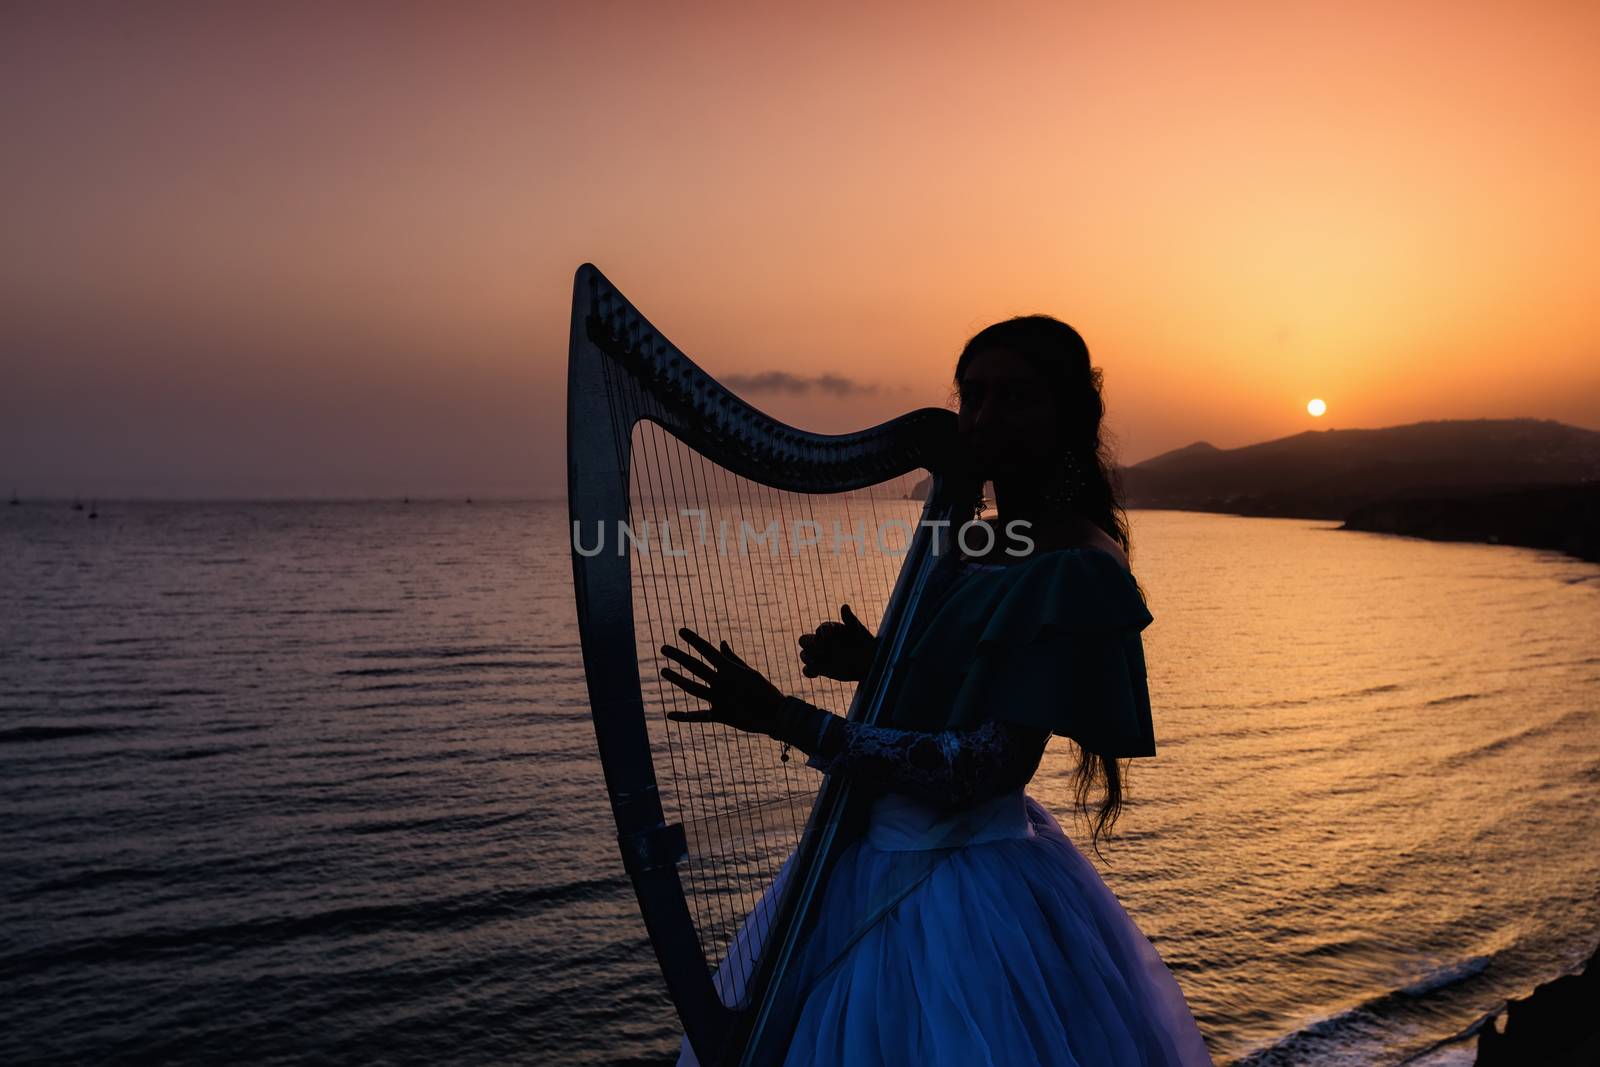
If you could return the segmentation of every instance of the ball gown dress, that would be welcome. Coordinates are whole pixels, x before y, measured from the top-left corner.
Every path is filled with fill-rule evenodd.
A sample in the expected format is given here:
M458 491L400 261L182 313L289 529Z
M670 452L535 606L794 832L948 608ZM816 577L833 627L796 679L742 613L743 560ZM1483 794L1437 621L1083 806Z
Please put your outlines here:
M795 1006L786 1065L1080 1065L1098 1067L1211 1064L1211 1058L1181 989L1158 953L1054 817L1024 791L1050 733L1070 736L1093 751L1118 756L1155 755L1140 632L1152 621L1132 577L1110 553L1082 548L1053 551L1010 565L954 563L928 617L908 643L910 661L877 726L850 725L843 749L808 762L826 773L851 775L875 794L863 831L844 848L824 887L818 917L787 977L784 995ZM764 920L789 876L787 863L740 931L726 960L758 957ZM724 1002L741 1003L745 969L724 964L715 977ZM685 1040L678 1063L698 1062Z

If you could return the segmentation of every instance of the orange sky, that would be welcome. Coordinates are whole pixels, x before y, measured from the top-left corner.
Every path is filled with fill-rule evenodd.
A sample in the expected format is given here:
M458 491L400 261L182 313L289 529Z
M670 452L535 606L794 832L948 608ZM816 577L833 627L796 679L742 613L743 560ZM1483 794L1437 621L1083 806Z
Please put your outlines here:
M1600 428L1600 63L1600 4L794 5L786 15L739 6L671 14L668 5L416 5L260 4L249 18L206 5L7 5L0 45L7 252L0 260L0 491L63 495L559 493L563 480L564 359L572 270L593 260L676 342L715 374L836 374L861 386L852 396L759 394L755 402L798 424L836 432L946 399L954 355L968 334L1000 316L1045 310L1076 325L1106 373L1110 420L1127 463L1202 438L1225 448L1315 427L1382 426L1428 418L1529 415ZM1314 395L1330 405L1320 421L1303 410Z

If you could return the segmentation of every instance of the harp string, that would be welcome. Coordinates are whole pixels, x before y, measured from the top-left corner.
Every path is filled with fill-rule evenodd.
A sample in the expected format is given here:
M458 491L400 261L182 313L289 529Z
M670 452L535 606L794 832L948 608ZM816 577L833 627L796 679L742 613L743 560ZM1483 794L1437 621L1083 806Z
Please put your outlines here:
M796 789L791 765L782 765L782 796L776 799L783 810L781 817L786 817L790 841L798 841L802 827L791 798L804 791ZM770 572L763 591L758 582L755 564L745 555L745 572L747 576L748 603L755 612L757 619L764 618L769 606L775 602ZM784 677L777 672L777 659L772 648L773 638L766 625L756 625L755 630L760 650L760 658L765 673L777 683ZM724 486L732 485L738 516L753 514L744 494L743 479L731 477L726 471L722 471ZM755 919L763 943L770 934L771 915L758 914ZM753 960L744 962L746 978Z
M726 877L716 892L739 900L741 914L751 914L788 847L798 840L802 824L788 798L797 793L792 776L797 763L784 764L775 759L775 744L759 737L711 726L725 736L718 742L737 746L744 756L739 765L730 765L732 798L719 797L717 808L723 822L709 828L705 845L723 844L714 840L718 827L743 835L733 850L738 861L725 867ZM779 631L793 627L793 604L812 588L809 580L795 580L792 554L785 568L775 567L770 552L757 568L755 556L745 552L744 571L750 580L748 600L736 600L731 568L717 568L723 600L718 604L702 581L699 608L692 616L709 638L724 633L781 686L788 679L773 650L786 647L790 636ZM770 511L751 511L740 480L723 471L721 481L734 486L739 505L738 519L751 519L765 531L769 515L776 513L781 529L792 523L791 507L782 494L767 490ZM736 957L726 962L748 973L754 961L743 951L745 942L733 941ZM772 807L787 806L785 834L774 834ZM764 935L769 917L755 911L754 923ZM689 468L695 472L707 461L697 456ZM703 562L710 547L697 543ZM733 609L741 603L747 609L741 614ZM705 478L694 479L703 490ZM702 501L715 507L715 498ZM761 771L749 769L754 762Z
M902 478L812 501L812 494L790 493L739 476L706 457L643 415L654 409L646 385L621 368L608 366L605 378L621 468L628 471L628 523L639 543L631 550L639 669L656 677L648 687L655 714L647 715L663 799L690 836L690 851L679 872L706 959L748 980L756 962L749 942L770 943L772 917L758 903L801 836L821 778L803 767L804 756L780 762L778 744L765 737L713 724L679 724L666 719L667 712L695 710L704 705L659 677L661 644L680 644L676 627L688 625L712 642L723 639L781 688L839 713L846 712L855 684L802 676L794 639L849 602L865 624L877 631L901 561L884 539L878 495L904 496ZM746 519L761 533L778 523L777 540L745 547L739 523ZM794 536L809 528L817 543L797 546ZM833 533L841 517L849 540L834 542ZM869 519L860 544L854 543L858 519ZM751 922L754 939L737 937L743 922ZM681 513L692 506L704 512L702 518ZM668 522L673 554L665 553Z
M691 793L685 798L677 783L689 776L699 776L699 756L690 745L678 745L674 730L667 728L666 712L676 706L672 694L659 673L654 674L658 709L661 714L661 736L666 742L671 773L672 800L681 813L693 817L693 810L700 800ZM646 454L635 464L630 463L629 530L642 530L644 523L655 519L650 500L655 479ZM650 649L662 644L658 630L658 614L666 615L666 608L659 608L669 595L658 571L650 566L638 566L634 581L645 606L645 620L650 638ZM694 922L703 929L707 922L707 898L698 893L689 893L684 895L694 906ZM693 881L704 858L697 848L691 850L685 868L685 877ZM653 657L640 656L641 664L653 664ZM654 589L654 606L650 600Z
M712 800L709 820L701 827L703 843L719 849L721 878L706 888L733 912L713 939L721 943L731 932L732 923L748 909L745 889L751 857L755 848L755 829L746 798L754 791L750 737L714 724L692 726L701 747L716 755L715 772L706 775L697 788ZM675 622L692 627L713 641L727 634L712 617L717 603L707 582L706 547L694 539L695 563L691 568L688 555L676 556L671 564L685 579L672 585L680 594L674 619L662 621L666 630ZM696 467L667 462L676 453L681 457L687 453L673 437L662 443L663 431L652 425L649 431L656 462L667 469L672 493L684 503L699 503L688 490ZM660 516L664 525L680 513ZM688 597L691 581L695 592L692 600Z
M815 690L802 684L805 680L791 677L792 669L786 661L782 665L769 653L770 676L786 691L799 693L815 702L821 703ZM789 580L790 602L796 605L796 615L804 610L805 597L809 585L796 574L794 546L790 543L786 575ZM758 486L757 490L764 489L780 518L781 528L789 540L795 528L785 495L769 487ZM763 623L760 628L765 635L770 628L764 624L769 615L776 615L778 606L783 602L774 584L773 595L769 597L769 604L757 610L757 619ZM792 796L796 791L789 766L781 764L784 794ZM772 634L774 642L793 640L792 636ZM790 840L797 842L800 835L800 827L793 827ZM770 935L770 923L764 924L763 935ZM780 649L786 648L786 644L779 644ZM797 766L799 760L790 762ZM791 805L790 809L792 821L793 809Z
M656 671L651 670L656 688L661 721L660 733L668 747L673 801L685 823L704 817L704 799L694 790L684 790L681 784L687 780L697 780L702 776L700 752L695 746L677 744L677 734L665 716L669 710L682 710L681 694L665 682ZM664 616L672 587L648 558L634 552L633 557L639 571L636 584L643 596L649 641L649 655L640 657L643 667L654 666L656 649L663 643L657 616ZM639 455L640 463L627 466L631 476L629 527L635 530L643 529L642 522L658 519L651 504L660 496L659 479L647 451ZM712 919L726 922L726 908L719 914L708 914L720 901L708 900L706 894L693 892L684 894L694 905L697 928L706 930ZM691 850L684 871L685 881L698 882L705 854L698 848ZM629 378L627 385L634 392L633 410L639 410L640 402L636 383ZM628 439L626 447L632 450L632 425L625 423ZM651 605L650 591L654 587L657 605ZM675 751L681 758L671 758Z
M808 567L802 566L791 572L796 584L796 602L804 605L805 617L796 629L803 632L822 619L832 618L838 587L830 587L828 560L836 560L835 556L826 554L813 545ZM847 683L822 678L808 679L802 675L795 679L816 703L843 711L848 707ZM803 512L819 542L826 531L818 521L810 495L794 504L794 515L784 505L784 495L775 493L775 499L784 517L783 521L790 530L798 529L794 518ZM846 520L854 533L853 515L849 510L849 493L840 494L840 502L846 513ZM866 593L858 555L853 564L858 592ZM863 597L856 596L851 598L861 604ZM798 829L793 838L798 841Z
M664 502L670 504L673 498L666 487L673 473L661 458L659 431L652 423L639 424L641 466L648 473L652 494L647 519L652 525L640 532L644 535L643 550L634 554L641 570L648 570L665 591L661 616L652 613L647 662L656 665L655 650L668 641L679 643L671 623L676 619L680 625L697 626L698 621L685 614L685 587L681 575L666 573L669 566L676 570L676 563L665 554ZM711 737L711 747L706 746L705 726L689 726L696 743L685 744L685 750L695 754L694 782L711 783L719 777L705 763L727 764L726 745L716 736ZM689 800L691 810L696 809L702 826L708 803L715 805L717 797L705 789L678 785L680 800ZM695 843L703 849L708 844L716 849L715 863L726 866L728 855L722 835L712 834ZM699 704L674 686L669 688L675 711L693 710ZM712 895L719 929L730 921L732 908L721 895ZM660 547L652 550L650 542L652 536L660 540ZM668 737L678 732L670 722L667 726ZM652 671L661 685L658 669ZM709 894L695 893L701 898Z
M774 621L788 622L780 608L784 603L778 575L769 560L758 569L750 556L745 554L746 565L753 579L759 573L765 576L764 588L755 588L749 604L750 623L760 645L763 671L781 688L793 693L783 656L785 636L774 632ZM769 748L765 755L765 763L774 782L774 802L763 806L763 819L767 818L766 808L789 807L783 841L769 837L766 842L768 852L757 878L747 885L753 904L759 901L758 893L776 874L775 860L781 863L781 858L771 855L772 845L797 841L799 832L789 799L794 793L793 766L774 761ZM742 494L738 496L741 522L747 513L765 530L769 526L759 506L759 497L753 488L752 498L758 501L756 509L752 512ZM754 921L759 935L763 940L770 932L770 916L754 912ZM782 496L773 494L772 499L779 505L780 523L787 524L787 516L781 508ZM743 479L733 479L734 485L741 490ZM747 970L755 961L747 959L743 963ZM770 818L779 819L779 815L773 811Z
M733 802L728 806L732 816L730 827L734 832L732 872L736 879L732 888L739 905L736 912L745 913L746 893L741 891L758 839L757 816L751 812L746 798L754 793L756 776L750 734L715 725L702 728L713 732L729 757L726 767L732 783ZM708 548L698 536L688 538L695 546L695 597L692 616L694 628L705 638L714 642L726 638L727 611L720 622L713 619L713 609L717 604L730 605L725 588L709 589L708 572L714 575L717 585L722 586L722 568L714 565L709 557ZM667 444L669 455L675 452L681 463L673 466L680 489L693 485L694 493L683 493L686 501L702 505L702 510L709 512L714 502L708 498L701 483L699 463L686 459L691 453L679 440L669 437ZM721 593L721 602L714 599L717 592ZM736 632L730 645L739 639Z
M729 905L732 926L747 911L743 881L755 843L755 827L745 799L753 792L754 768L750 735L716 723L693 727L702 744L709 740L718 756L718 774L703 784L714 791L713 811L716 822L706 828L723 848L724 874L715 890L719 900ZM694 596L688 600L689 581L681 585L687 602L680 604L678 618L713 643L731 636L737 642L737 633L729 634L726 619L718 619L715 610L719 605L708 585L707 572L715 569L705 557L705 547L695 539L694 566L687 555L679 557L677 565L692 573ZM673 488L681 504L710 504L688 491L695 465L670 464ZM688 453L679 441L664 434L658 426L651 429L658 450L664 446L667 457L682 457ZM732 934L727 927L720 934Z
M765 801L758 769L761 765L762 751L751 751L752 745L759 745L762 750L770 749L765 740L739 732L752 771L750 779L756 791L747 808L755 823L755 836L749 862L745 866L748 877L744 880L745 913L752 914L757 900L755 895L776 838L770 819L773 804ZM755 662L768 676L772 676L773 658L765 626L755 625L752 629L757 642L756 648L740 634L734 647L739 654ZM723 614L731 619L733 605L752 601L738 595L737 569L718 564L712 566L724 607ZM714 484L712 471L719 469L678 442L679 451L692 456L691 467L702 478L701 493L709 524L719 499L708 487ZM764 939L769 919L765 914L755 914L754 921ZM743 957L738 964L747 970L755 961ZM696 539L710 555L710 549L701 538ZM782 765L787 779L788 765Z
M785 643L781 646L789 655L789 669L786 674L792 675L796 690L812 701L822 706L827 706L828 702L815 685L793 666L798 657L797 649L792 643L797 634L809 628L806 624L807 620L801 620L801 624L794 628L795 632L783 635L780 639ZM791 797L803 794L815 795L817 786L814 781L808 786L804 784L797 787L792 777L796 772L797 763L792 767L785 767L785 790ZM794 839L798 839L804 827L804 818L799 816L794 804L789 804L788 810L791 821L794 825ZM785 516L786 527L792 529L792 522Z

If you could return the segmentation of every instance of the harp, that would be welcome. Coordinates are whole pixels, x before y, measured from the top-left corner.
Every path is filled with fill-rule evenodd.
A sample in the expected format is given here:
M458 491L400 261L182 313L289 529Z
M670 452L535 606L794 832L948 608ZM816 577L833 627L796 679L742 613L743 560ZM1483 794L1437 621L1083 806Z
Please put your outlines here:
M788 760L776 742L719 725L670 723L665 712L699 704L659 680L660 646L688 624L711 640L724 639L782 689L860 721L872 721L885 704L909 630L940 581L958 507L972 495L953 473L955 414L923 408L854 434L807 433L769 417L711 378L670 342L590 264L576 273L571 323L568 395L569 499L577 614L593 721L623 863L688 1041L702 1064L764 1064L782 1060L797 1006L778 993L854 813L849 785ZM846 601L880 636L871 671L858 686L801 677L794 637L832 615ZM776 526L784 551L772 546Z

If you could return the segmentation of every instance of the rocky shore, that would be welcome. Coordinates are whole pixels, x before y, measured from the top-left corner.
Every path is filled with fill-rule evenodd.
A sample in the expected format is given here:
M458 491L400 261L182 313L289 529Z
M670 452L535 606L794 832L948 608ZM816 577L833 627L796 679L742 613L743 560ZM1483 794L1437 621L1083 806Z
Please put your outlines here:
M1342 529L1398 534L1436 540L1485 542L1558 550L1588 561L1600 562L1600 481L1575 484L1525 487L1501 490L1461 490L1396 496L1359 505L1345 514Z
M1528 998L1509 1000L1500 1029L1493 1020L1478 1031L1477 1067L1522 1067L1526 1065L1546 1065L1550 1067L1590 1067L1600 1063L1600 947L1596 948L1581 973L1568 975L1538 986Z

